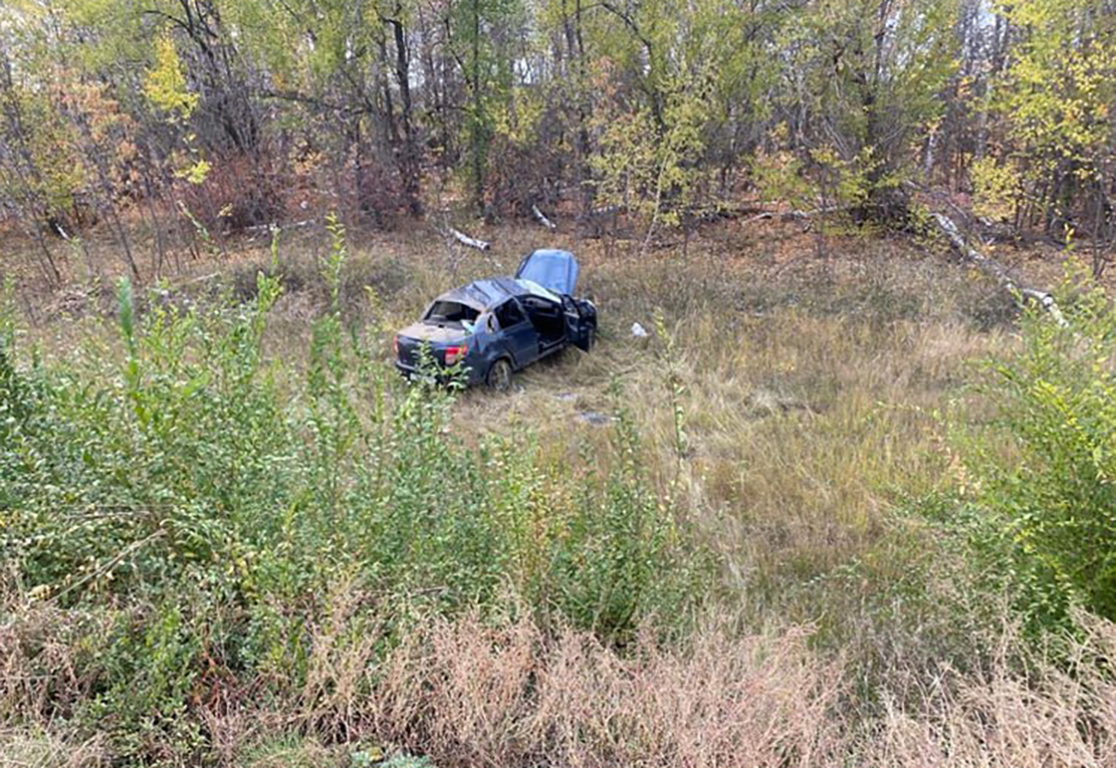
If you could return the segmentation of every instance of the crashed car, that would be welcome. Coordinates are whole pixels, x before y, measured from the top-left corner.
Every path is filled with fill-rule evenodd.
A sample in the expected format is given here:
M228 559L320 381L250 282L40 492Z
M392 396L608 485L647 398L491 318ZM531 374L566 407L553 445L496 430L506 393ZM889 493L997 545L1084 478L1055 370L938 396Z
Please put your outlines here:
M597 311L591 300L573 298L579 270L575 256L565 250L537 250L525 257L513 277L498 277L476 281L438 296L427 308L421 320L401 330L394 339L396 366L405 376L431 375L421 362L427 348L430 364L440 372L459 365L467 385L485 384L496 391L510 388L512 373L572 345L587 351L593 346L597 328Z

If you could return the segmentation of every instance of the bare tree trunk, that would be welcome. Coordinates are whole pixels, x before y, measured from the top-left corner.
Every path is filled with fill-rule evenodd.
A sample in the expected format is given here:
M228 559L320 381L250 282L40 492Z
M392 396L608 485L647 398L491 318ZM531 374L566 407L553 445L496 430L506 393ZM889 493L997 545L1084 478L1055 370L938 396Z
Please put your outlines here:
M139 285L142 281L140 271L135 260L127 232L120 218L114 201L113 187L105 161L103 151L94 138L86 117L79 112L69 112L69 116L79 129L85 144L84 149L86 155L91 159L96 170L101 194L102 210L108 216L124 254L125 260L134 281Z
M40 256L38 260L40 269L50 284L61 284L62 276L42 231L42 221L48 214L47 207L35 190L41 183L41 176L28 145L27 133L24 127L22 112L14 92L11 64L8 58L0 50L0 94L3 98L3 114L10 134L15 144L8 165L18 181L19 187L23 190L22 199L19 203L22 215L36 242Z
M148 145L149 152L148 161L144 168L143 176L145 191L145 203L151 222L154 251L154 271L157 276L162 275L166 260L166 246L161 223L157 214L155 204L155 186L152 182L152 175L150 149L150 145Z
M61 285L62 281L62 276L51 251L47 244L40 224L37 219L32 218L32 229L37 245L42 256L40 260L40 268L46 278L48 283L54 285Z
M567 14L564 0L563 1L564 30L566 39L567 61L574 65L572 75L576 83L574 112L576 123L576 139L574 143L574 166L579 206L578 214L580 218L587 218L592 208L594 195L591 184L592 176L589 160L591 150L588 126L589 117L585 91L586 83L586 71L584 43L582 25L582 0L574 0L574 9L572 21Z
M419 159L413 116L413 103L410 85L410 55L406 40L406 31L400 18L402 9L397 1L395 8L397 18L385 20L393 27L395 51L395 76L400 93L401 111L400 117L403 131L403 146L401 163L404 191L408 208L412 216L422 215L422 206L420 198Z
M1092 242L1092 275L1095 280L1099 280L1103 275L1111 261L1112 231L1111 221L1113 212L1105 191L1105 178L1102 170L1101 177L1094 182Z
M471 237L454 228L450 227L448 231L449 236L455 240L468 247L474 248L478 250L485 251L489 250L491 246L490 242Z
M1059 325L1064 327L1067 323L1051 293L1020 285L1011 275L1005 267L968 245L965 239L956 225L948 216L934 212L931 216L939 228L945 235L954 249L967 261L994 278L1018 301L1029 299L1036 302L1053 317Z
M484 214L484 177L485 165L482 117L483 103L481 89L480 39L481 24L479 0L472 0L472 105L473 113L472 118L471 159L473 174L473 192L474 204L480 213Z
M363 160L363 145L361 133L361 119L358 115L353 118L351 129L348 134L353 154L353 180L352 184L356 206L356 210L362 213L368 213L370 208L365 189L365 172Z

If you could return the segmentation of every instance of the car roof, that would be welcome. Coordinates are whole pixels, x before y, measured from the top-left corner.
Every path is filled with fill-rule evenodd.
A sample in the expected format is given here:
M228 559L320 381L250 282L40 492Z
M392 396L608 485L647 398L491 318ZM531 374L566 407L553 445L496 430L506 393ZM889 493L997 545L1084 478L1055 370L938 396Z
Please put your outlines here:
M553 293L542 287L527 280L521 280L505 277L497 277L478 280L440 295L436 300L443 301L454 301L474 308L480 311L486 311L498 306L511 297L530 295L538 296L554 302L561 301Z

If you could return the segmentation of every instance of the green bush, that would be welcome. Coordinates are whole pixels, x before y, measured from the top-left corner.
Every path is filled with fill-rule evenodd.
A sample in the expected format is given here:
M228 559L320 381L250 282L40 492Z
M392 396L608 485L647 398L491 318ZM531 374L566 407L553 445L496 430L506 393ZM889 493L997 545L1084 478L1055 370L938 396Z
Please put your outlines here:
M1029 619L1045 625L1062 623L1072 605L1080 605L1109 618L1116 618L1116 437L1116 313L1104 292L1097 287L1078 296L1063 308L1067 323L1061 325L1048 315L1030 312L1022 321L1019 347L989 363L980 388L994 409L991 420L966 429L959 442L965 460L961 480L964 502L953 520L963 528L991 574L1000 581Z

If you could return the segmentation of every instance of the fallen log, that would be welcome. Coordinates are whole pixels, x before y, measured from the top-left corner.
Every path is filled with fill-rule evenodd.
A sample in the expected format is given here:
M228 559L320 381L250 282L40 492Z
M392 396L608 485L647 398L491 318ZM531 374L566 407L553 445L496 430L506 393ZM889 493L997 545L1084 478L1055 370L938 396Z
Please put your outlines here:
M769 219L775 219L776 214L769 211L763 211L762 213L758 213L740 222L741 227L746 224L750 224L754 221L766 221Z
M1056 322L1063 327L1068 325L1052 294L1022 285L1016 281L1005 267L969 245L952 219L940 213L932 213L931 217L949 241L952 247L967 261L998 281L1002 287L1018 299L1029 299L1036 302L1053 317Z
M267 224L254 225L242 228L244 232L266 231L270 231L274 228L283 229L290 229L303 227L315 223L317 219L312 218L308 219L290 222L280 224L276 222L272 222Z
M490 249L491 245L489 242L473 238L450 226L448 230L449 235L465 246L473 248L482 251L486 251Z
M759 220L768 220L778 218L781 222L801 221L834 213L844 212L850 210L852 206L832 206L815 209L811 211L793 210L780 213L769 211L764 211L750 217L741 222L741 225L746 225Z
M1029 231L1007 224L993 221L987 218L977 217L974 221L974 226L980 234L981 239L986 243L1007 243L1019 246L1044 245L1063 250L1066 246L1066 242L1048 233L1038 233Z
M48 224L53 231L62 239L69 242L72 238L70 236L63 227L61 223L52 218L48 219Z
M550 230L557 230L557 225L543 213L536 204L532 204L531 211L534 217L541 225Z
M774 218L776 214L772 212L763 212L750 217L740 223L742 226L761 220L768 220Z

